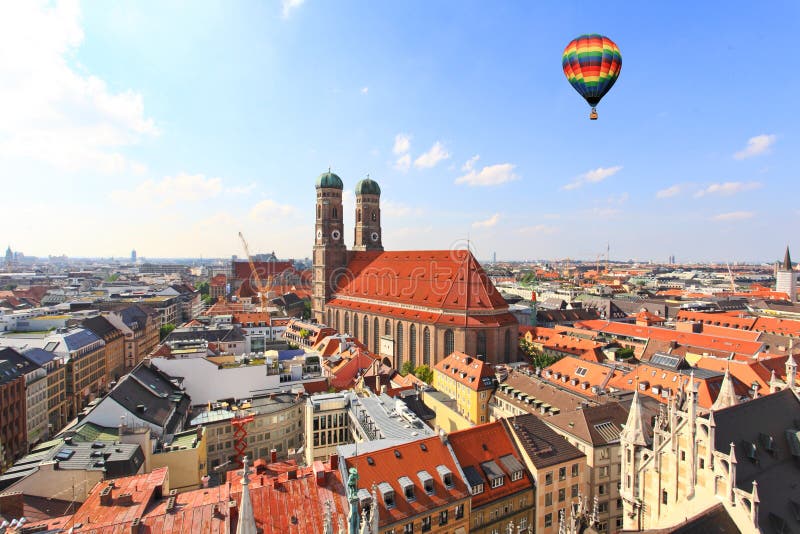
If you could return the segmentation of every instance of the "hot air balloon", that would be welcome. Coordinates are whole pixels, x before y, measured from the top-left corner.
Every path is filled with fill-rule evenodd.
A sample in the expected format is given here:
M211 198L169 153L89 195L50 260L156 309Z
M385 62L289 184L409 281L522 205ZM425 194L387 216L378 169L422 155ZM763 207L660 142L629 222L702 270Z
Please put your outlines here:
M569 82L573 87L592 107L589 119L596 120L597 116L596 106L617 80L621 71L622 59L618 46L609 38L599 34L584 34L571 41L565 49L562 58L562 67Z

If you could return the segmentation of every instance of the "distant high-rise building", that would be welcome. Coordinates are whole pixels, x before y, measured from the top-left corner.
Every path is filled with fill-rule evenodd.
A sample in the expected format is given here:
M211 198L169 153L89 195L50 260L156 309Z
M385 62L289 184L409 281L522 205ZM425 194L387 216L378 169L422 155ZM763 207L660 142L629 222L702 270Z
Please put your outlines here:
M676 261L675 260L675 255L670 255L669 258L669 264L671 265L675 265Z
M496 252L493 252L492 261L492 263L496 263L497 261Z
M5 256L5 262L7 266L8 266L12 263L14 258L13 251L11 250L10 245L9 245L6 251Z
M776 274L776 291L788 293L791 302L797 302L797 274L793 269L788 246L787 246L783 263L778 268Z
M134 248L131 252L131 263L136 263L137 259L137 253L135 249Z

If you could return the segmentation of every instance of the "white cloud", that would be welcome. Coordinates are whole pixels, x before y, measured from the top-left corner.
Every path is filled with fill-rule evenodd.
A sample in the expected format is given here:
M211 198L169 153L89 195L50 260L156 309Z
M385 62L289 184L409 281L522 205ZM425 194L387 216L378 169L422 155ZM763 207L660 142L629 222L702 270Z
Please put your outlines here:
M249 215L250 219L256 221L272 220L274 223L274 216L291 216L297 213L295 206L280 204L271 199L263 199L251 208Z
M293 10L297 8L303 4L305 0L282 0L282 18L288 18Z
M496 226L500 218L500 214L498 212L485 220L473 222L472 225L473 228L490 228Z
M91 171L105 173L136 172L141 170L142 164L129 160L122 150L146 137L159 135L153 118L146 117L142 95L130 89L112 90L103 79L72 67L71 61L85 37L80 23L80 10L78 2L60 2L53 5L36 2L0 2L0 51L0 85L0 157L44 161L62 171Z
M740 160L760 155L767 153L770 148L775 142L777 138L776 135L770 134L764 134L749 138L746 147L742 150L737 152L733 155L734 159Z
M463 171L468 172L473 170L475 165L480 158L480 155L476 155L471 158L465 162L461 169Z
M733 211L735 212L722 213L711 217L711 220L719 222L734 221L746 220L751 218L755 215L754 212L746 211Z
M615 166L606 168L600 167L586 172L577 177L575 181L569 183L563 186L562 189L567 190L572 190L577 189L588 183L598 183L618 173L623 167L621 166Z
M401 133L396 135L393 148L393 153L397 155L401 155L407 153L410 149L410 144L411 136L406 134Z
M417 207L415 208L402 203L394 202L390 200L381 200L381 211L383 216L397 217L412 216L419 216L423 215L424 211L422 208Z
M436 141L429 151L418 157L414 162L414 166L420 168L432 168L442 161L450 158L450 155L439 141Z
M590 217L596 219L606 219L613 218L621 214L621 210L616 208L602 207L596 207L584 213Z
M244 186L234 186L225 188L225 193L232 194L246 194L250 193L256 189L257 185L255 182L249 184Z
M411 158L410 154L405 154L397 159L394 164L394 168L400 171L404 172L408 171L411 165Z
M555 233L559 229L555 226L542 224L537 224L539 225L521 227L516 230L520 233L527 234L542 234L547 235Z
M361 94L365 94L364 95L368 94L369 90L369 87L365 86L360 89Z
M110 193L111 199L115 202L132 206L146 207L150 205L165 206L190 202L197 202L218 196L223 191L222 180L218 178L207 178L201 174L192 175L185 173L181 173L173 177L168 176L159 181L149 179L142 182L132 190L115 190Z
M607 198L606 201L609 204L615 204L620 205L625 203L629 199L629 195L626 191L617 195L612 195Z
M660 190L656 193L656 198L660 199L673 197L681 193L683 186L679 184L675 184L667 188Z
M758 182L726 182L722 183L715 183L695 193L694 197L699 198L708 195L721 195L728 196L743 192L760 188L762 184Z
M519 179L519 177L513 172L517 165L509 163L502 163L483 167L480 171L472 169L466 174L456 179L454 183L459 184L466 184L470 186L493 186L498 185Z

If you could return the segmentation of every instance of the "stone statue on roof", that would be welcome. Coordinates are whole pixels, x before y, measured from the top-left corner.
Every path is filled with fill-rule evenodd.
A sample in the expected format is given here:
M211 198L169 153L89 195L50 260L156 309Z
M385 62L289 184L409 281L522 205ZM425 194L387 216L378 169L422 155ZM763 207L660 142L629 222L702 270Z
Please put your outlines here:
M347 495L349 500L358 499L357 494L358 490L357 485L359 476L356 468L352 466L349 470L349 474L347 482L347 486L348 490Z

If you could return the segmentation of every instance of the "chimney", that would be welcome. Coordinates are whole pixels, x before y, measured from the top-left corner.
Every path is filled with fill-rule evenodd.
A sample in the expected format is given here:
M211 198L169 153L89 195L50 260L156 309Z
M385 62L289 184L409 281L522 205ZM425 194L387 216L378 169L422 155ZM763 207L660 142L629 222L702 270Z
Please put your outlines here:
M331 454L330 457L330 467L332 471L338 469L339 462L339 458L338 454Z
M19 518L23 517L24 509L23 496L22 492L9 492L5 493L0 493L0 514L1 514L9 518Z
M141 520L137 516L130 524L130 528L129 533L132 534L139 534Z
M293 480L297 479L297 467L293 467L287 471L287 476L288 480Z
M100 506L111 506L113 502L112 487L107 485L99 494Z
M271 449L270 452L270 459L271 463L276 463L277 461L277 450L275 449Z

